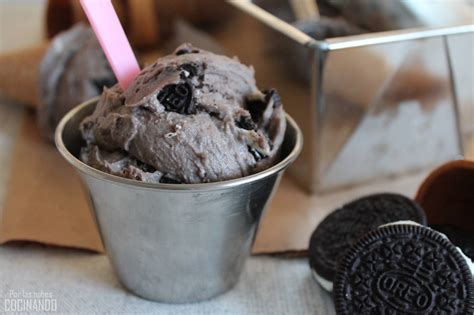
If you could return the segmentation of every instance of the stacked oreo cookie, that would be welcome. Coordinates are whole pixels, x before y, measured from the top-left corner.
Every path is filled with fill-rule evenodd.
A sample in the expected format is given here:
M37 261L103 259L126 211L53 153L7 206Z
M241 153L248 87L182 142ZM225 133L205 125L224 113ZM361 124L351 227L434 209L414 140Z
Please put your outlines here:
M348 203L327 216L318 226L311 237L309 251L311 269L317 281L328 291L332 291L337 314L472 314L474 310L474 287L473 282L474 266L469 258L444 235L426 227L426 217L422 208L412 200L400 195L387 193L367 196Z

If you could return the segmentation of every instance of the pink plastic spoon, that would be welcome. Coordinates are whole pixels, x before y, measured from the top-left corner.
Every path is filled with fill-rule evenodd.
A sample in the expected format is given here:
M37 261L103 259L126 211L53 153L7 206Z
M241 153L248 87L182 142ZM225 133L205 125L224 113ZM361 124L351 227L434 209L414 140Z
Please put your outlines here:
M140 70L137 60L128 41L117 15L110 0L80 0L81 4L100 43L119 83L124 91L133 79L139 74Z

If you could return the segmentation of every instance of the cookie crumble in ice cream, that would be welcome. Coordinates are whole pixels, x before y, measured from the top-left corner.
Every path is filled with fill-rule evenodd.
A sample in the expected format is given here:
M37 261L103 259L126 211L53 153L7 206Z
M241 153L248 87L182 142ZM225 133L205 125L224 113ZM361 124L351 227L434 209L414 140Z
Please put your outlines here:
M118 85L104 91L94 112L81 123L81 131L86 144L81 153L81 160L95 168L114 175L151 183L200 183L222 181L246 176L267 168L277 162L286 127L285 115L279 96L275 90L261 92L256 85L253 68L241 64L238 60L215 54L196 48L188 44L183 44L172 54L159 59L141 72L124 92Z

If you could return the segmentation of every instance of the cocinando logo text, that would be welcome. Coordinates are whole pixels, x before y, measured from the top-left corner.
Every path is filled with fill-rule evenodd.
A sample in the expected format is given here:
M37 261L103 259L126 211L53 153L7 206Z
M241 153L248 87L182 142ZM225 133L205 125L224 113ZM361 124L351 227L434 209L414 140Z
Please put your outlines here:
M4 300L4 307L3 312L18 312L22 313L31 312L41 312L45 313L50 312L57 312L57 299L53 298L52 293L42 292L41 293L35 292L30 292L18 291L10 290L9 294Z

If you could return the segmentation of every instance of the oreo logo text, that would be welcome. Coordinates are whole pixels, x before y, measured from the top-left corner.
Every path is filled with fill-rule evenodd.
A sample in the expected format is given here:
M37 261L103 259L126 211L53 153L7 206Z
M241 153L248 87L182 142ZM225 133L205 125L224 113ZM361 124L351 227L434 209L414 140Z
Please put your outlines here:
M192 86L188 83L183 83L179 84L171 84L164 87L159 93L157 97L161 104L165 107L167 111L171 111L183 114L190 114L194 113L194 108L192 100L193 95L193 91Z
M394 271L388 271L379 276L376 283L376 290L378 294L385 302L401 312L426 312L432 306L433 298L431 292L427 287L420 283L412 276L402 273Z

